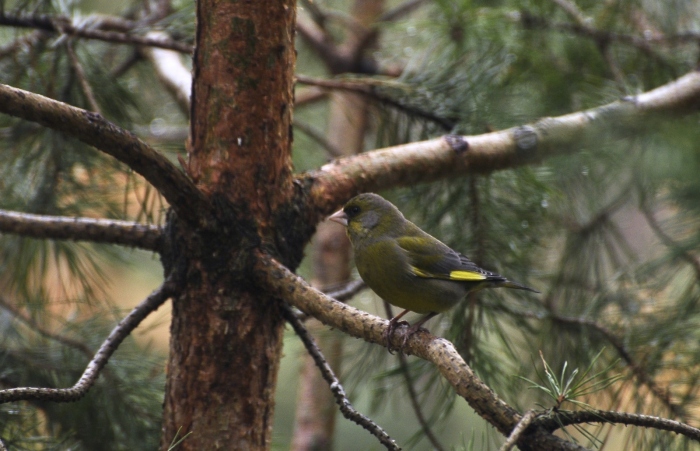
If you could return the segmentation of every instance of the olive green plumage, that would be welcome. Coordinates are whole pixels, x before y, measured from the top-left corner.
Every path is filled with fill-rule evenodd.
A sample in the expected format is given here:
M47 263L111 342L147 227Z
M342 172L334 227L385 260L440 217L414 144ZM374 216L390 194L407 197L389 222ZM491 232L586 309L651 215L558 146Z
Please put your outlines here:
M380 196L372 193L366 193L354 197L339 211L329 218L346 226L348 235L353 246L358 272L367 285L386 301L406 310L392 319L392 325L408 311L427 314L416 326L438 313L446 311L462 300L471 291L494 287L506 287L538 292L530 288L511 281L500 275L480 268L463 255L453 250L406 219L394 205Z

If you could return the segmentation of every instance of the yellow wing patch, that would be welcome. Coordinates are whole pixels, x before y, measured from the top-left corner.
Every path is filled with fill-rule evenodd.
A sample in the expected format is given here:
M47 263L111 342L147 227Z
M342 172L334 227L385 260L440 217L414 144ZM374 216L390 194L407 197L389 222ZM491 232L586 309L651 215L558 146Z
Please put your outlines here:
M419 277L430 278L438 278L450 280L461 281L480 281L485 280L488 278L483 274L476 272L460 270L450 271L449 276L445 275L440 275L427 272L415 267L416 266L411 266L411 269L414 274Z
M476 272L456 270L457 271L451 271L449 276L450 280L467 281L481 281L486 279L487 277L483 274Z

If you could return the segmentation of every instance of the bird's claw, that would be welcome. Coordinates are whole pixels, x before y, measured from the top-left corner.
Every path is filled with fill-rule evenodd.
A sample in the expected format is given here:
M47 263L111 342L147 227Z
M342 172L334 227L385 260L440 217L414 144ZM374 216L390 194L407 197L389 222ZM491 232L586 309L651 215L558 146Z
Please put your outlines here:
M389 353L393 355L392 349L391 338L393 334L397 327L405 325L409 327L409 323L406 321L396 321L390 320L387 328L383 334L383 338L386 344ZM399 350L403 349L403 343L402 345ZM405 339L404 342L405 344Z
M388 326L383 334L383 338L386 344L389 353L393 355L392 348L391 339L392 335L396 329L400 326L411 326L407 321L390 321ZM417 332L421 331L430 332L419 324L407 328L409 329L403 334L403 338L401 344L397 350L401 353L403 353L403 350L406 345L409 338Z

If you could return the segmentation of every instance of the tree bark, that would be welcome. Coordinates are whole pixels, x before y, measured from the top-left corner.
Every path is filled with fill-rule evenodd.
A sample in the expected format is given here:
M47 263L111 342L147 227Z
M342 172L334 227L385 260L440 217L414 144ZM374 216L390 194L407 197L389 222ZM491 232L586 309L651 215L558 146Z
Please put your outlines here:
M170 228L171 250L164 266L185 265L187 273L187 285L184 292L174 300L169 363L161 447L166 450L175 438L190 433L177 448L183 450L226 449L247 450L268 449L270 445L275 388L281 354L283 323L276 300L262 293L250 280L252 249L262 247L293 264L301 257L301 249L288 247L278 227L292 198L291 167L291 133L292 81L295 59L293 43L295 4L290 0L270 0L251 2L224 2L202 0L197 2L197 42L194 59L191 111L191 140L186 170L198 186L210 199L214 209L215 223L205 229L188 228L173 217Z

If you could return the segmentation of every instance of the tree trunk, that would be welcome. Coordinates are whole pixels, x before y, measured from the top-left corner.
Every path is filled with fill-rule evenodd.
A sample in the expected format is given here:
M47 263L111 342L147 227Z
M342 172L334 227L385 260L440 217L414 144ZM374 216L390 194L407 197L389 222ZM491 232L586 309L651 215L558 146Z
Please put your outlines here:
M187 172L211 201L217 219L204 230L191 230L171 218L172 260L165 266L180 265L186 269L187 286L173 304L169 366L165 398L162 449L166 449L176 437L190 433L178 448L184 450L234 449L239 450L269 449L276 379L281 355L283 323L275 301L251 283L252 250L261 247L274 254L279 250L282 259L297 261L301 255L301 249L290 251L289 245L278 237L280 217L291 202L291 127L292 84L295 56L293 42L296 4L290 0L261 0L253 2L224 2L201 0L197 2L197 44L194 57L191 115L191 139Z

